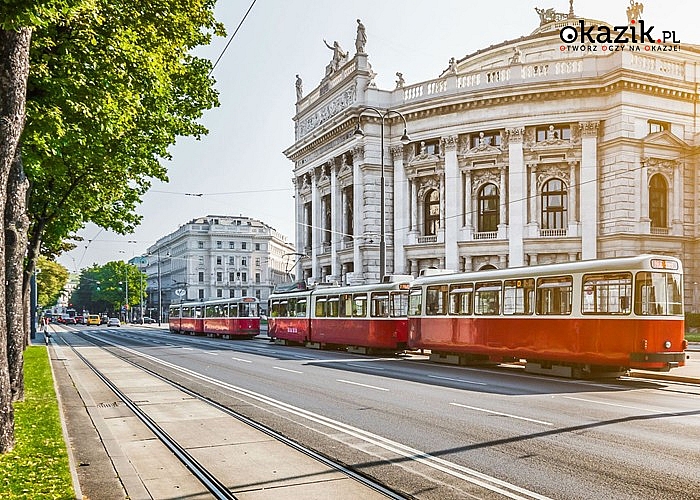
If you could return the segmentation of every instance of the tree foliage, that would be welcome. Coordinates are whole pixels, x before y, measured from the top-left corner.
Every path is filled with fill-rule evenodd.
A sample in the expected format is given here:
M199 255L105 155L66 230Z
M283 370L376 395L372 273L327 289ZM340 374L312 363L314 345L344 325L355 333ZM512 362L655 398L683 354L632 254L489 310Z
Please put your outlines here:
M119 261L113 261L101 266L95 265L82 271L77 288L72 292L71 301L76 309L89 311L93 313L107 313L113 315L121 309L128 299L129 309L138 308L145 295L147 281L145 275L136 266Z
M38 261L36 278L37 284L37 303L40 308L44 309L53 307L57 302L68 281L69 273L65 267L54 261L49 260L44 257L40 257Z

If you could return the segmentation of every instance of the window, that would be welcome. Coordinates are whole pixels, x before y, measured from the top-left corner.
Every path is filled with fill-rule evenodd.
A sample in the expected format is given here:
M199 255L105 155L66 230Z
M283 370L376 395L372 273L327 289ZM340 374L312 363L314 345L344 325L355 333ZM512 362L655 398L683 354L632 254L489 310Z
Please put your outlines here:
M247 265L247 257L246 259L245 257L241 259L241 265L242 267L246 267Z
M230 282L235 281L235 272L229 272L229 280Z
M204 297L204 289L198 289L198 297L199 299L203 299Z
M204 282L204 272L198 272L198 281L201 282L199 283Z
M241 244L241 248L244 250L248 249L247 248L247 244L246 242L242 242Z
M548 181L543 185L541 197L542 203L542 212L541 229L565 229L568 223L567 218L567 193L566 188L562 180L554 178Z
M431 190L426 194L424 204L424 218L425 222L424 235L428 236L432 235L436 235L440 225L440 198L438 190Z
M229 289L229 298L234 298L235 296L235 289Z
M255 296L259 301L261 298L261 291L259 290L255 290Z
M632 277L630 273L613 273L605 274L585 275L583 279L582 310L583 314L607 314L612 315L629 314L631 309Z
M326 298L324 297L319 297L316 299L315 308L315 316L318 317L325 317L326 311Z
M255 260L255 265L256 267L260 267L261 265L261 260L258 256Z
M241 279L243 282L247 282L247 274L246 272L242 272L241 275Z
M235 264L235 257L231 256L228 261L228 262L230 266L234 266Z
M475 284L474 301L474 312L478 315L499 315L500 310L501 282L497 281L492 282L483 282Z
M490 232L497 231L499 220L499 196L497 187L490 183L483 186L478 193L478 232Z
M258 285L261 281L261 274L259 273L255 273L255 283L258 283Z
M217 249L221 249L223 244L222 241L218 240L216 242L216 247Z
M533 313L534 309L534 299L535 293L534 279L517 279L513 280L508 280L504 281L503 301L503 315L528 315Z
M321 199L321 203L323 218L322 222L323 226L323 237L322 235L323 242L327 244L331 242L331 198L329 193L328 195L324 195Z
M353 229L354 229L353 206L353 186L349 186L343 189L345 203L345 232L348 237L354 234Z
M455 315L468 315L472 314L473 283L461 283L459 284L454 284L450 285L450 308L449 313Z
M217 298L222 298L223 296L223 291L222 289L218 289L217 288L216 293Z
M216 259L216 265L222 265L222 258L221 256L217 256Z
M437 285L433 286L429 286L426 291L426 315L443 315L447 313L448 299L447 301L448 293L448 285Z
M216 275L216 281L219 282L223 281L223 273L221 272L217 272Z
M370 313L372 317L389 317L389 294L386 292L379 293L371 293L371 308Z
M571 140L571 133L569 125L548 125L550 126L538 127L536 130L536 141L541 142L549 140Z
M301 298L297 300L297 301L294 308L294 315L298 317L305 317L306 315L306 305L307 303L306 298Z
M255 243L255 249L256 251L260 251L261 250L261 246L260 243Z
M353 294L353 317L365 317L367 313L367 294Z
M390 317L406 317L408 308L408 291L402 291L400 292L390 292Z
M235 242L233 241L229 241L229 249L235 249Z
M573 289L571 276L554 277L542 278L537 281L537 315L567 315L571 314L572 308L572 295Z
M433 139L434 140L422 141L419 143L415 143L415 152L416 156L425 155L439 155L439 140Z
M649 120L648 123L649 130L649 134L660 132L666 130L670 130L670 123L661 121L653 120Z
M683 314L682 299L682 282L681 275L676 274L653 272L641 272L636 274L635 285L635 314L640 315L659 315L663 316Z
M477 134L470 134L471 142L471 148L488 145L497 147L501 145L501 136L500 131L494 130L491 131L481 132Z
M199 249L203 249L204 247L204 243L203 241L199 241L198 240L197 245Z
M244 297L248 295L248 291L247 288L242 288L241 291L241 296Z
M351 317L353 312L353 305L352 294L343 294L340 296L339 317Z
M651 220L651 227L656 228L667 228L667 220L668 188L664 176L660 174L656 174L651 177L649 188L649 217Z
M339 313L339 296L329 296L326 302L326 317L338 317Z
M421 314L422 310L422 290L419 288L412 288L409 292L409 307L408 314L412 316L417 316Z

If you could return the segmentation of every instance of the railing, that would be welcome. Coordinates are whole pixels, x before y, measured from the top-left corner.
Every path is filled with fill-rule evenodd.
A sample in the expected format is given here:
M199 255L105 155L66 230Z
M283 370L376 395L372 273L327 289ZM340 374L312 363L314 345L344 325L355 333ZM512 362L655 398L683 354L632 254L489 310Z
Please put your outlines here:
M497 239L498 233L497 231L490 231L486 232L477 232L473 233L473 240L490 240Z
M417 240L418 244L435 243L437 242L437 235L431 235L429 236L418 236Z
M567 229L540 229L539 233L541 238L542 237L563 237L567 236Z
M665 236L669 235L669 228L665 227L651 227L650 230L650 234L654 235L658 235Z

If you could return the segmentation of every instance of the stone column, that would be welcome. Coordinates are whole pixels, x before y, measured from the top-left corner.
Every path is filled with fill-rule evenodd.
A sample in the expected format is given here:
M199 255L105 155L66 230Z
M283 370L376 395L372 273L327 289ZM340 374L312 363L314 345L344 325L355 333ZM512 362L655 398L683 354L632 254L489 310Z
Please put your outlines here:
M508 143L509 151L509 183L508 190L509 212L508 226L509 238L509 267L524 266L524 253L523 234L526 223L526 205L525 188L527 181L523 155L523 143L524 127L506 129L509 139Z
M506 176L508 172L505 167L499 167L499 211L498 238L500 239L504 239L508 237L508 201L510 197L507 191ZM477 218L479 208L477 205Z
M528 235L533 238L538 236L538 217L537 202L539 195L537 189L537 164L533 163L528 165L530 171L529 192L529 210Z
M330 194L331 210L331 274L334 279L339 279L339 273L338 250L341 232L340 230L342 214L341 195L339 191L339 185L337 177L338 171L337 161L333 160L329 162L329 170L331 186Z
M593 259L597 257L597 237L598 207L599 203L598 196L599 191L597 157L597 139L599 120L589 122L580 122L582 147L582 155L580 173L580 181L581 205L586 207L581 214L581 235L582 247L581 256L582 260Z
M639 177L640 195L638 199L639 223L639 227L638 232L641 234L650 234L651 222L649 210L649 185L648 162L648 158L640 158L641 167L639 170Z
M673 209L671 224L671 234L677 236L683 236L682 218L682 214L683 186L682 174L679 161L671 161L673 180L673 191L672 196L673 204L672 211Z
M311 228L312 240L311 244L312 276L318 281L320 281L321 275L319 265L318 256L322 250L321 220L323 212L320 200L320 195L317 184L318 176L315 167L311 173L312 218L311 223Z
M569 161L569 178L568 201L568 236L578 236L578 227L577 208L578 204L577 195L577 190L580 188L576 182L576 169L577 161Z
M301 187L303 184L301 177L295 177L292 181L294 185L295 201L295 240L296 252L304 254L305 252L305 240L304 236L305 232L304 207L304 202L301 195ZM300 282L303 278L303 270L301 265L297 265L295 269L296 280Z
M407 182L403 164L404 154L404 149L403 145L391 146L390 151L393 162L393 204L394 208L393 213L394 218L393 229L394 234L393 239L393 274L405 274L405 245L410 225L409 216L408 191Z
M353 223L354 227L353 248L353 274L356 279L363 278L363 274L364 268L362 260L361 246L363 242L364 227L363 212L363 190L362 165L364 161L364 146L359 145L352 148L353 166Z
M412 179L410 182L411 186L411 232L417 235L418 233L418 209L417 190L417 186L416 179Z
M444 205L444 248L445 262L444 269L459 270L459 253L458 249L459 231L459 223L460 219L459 215L461 185L457 161L457 136L442 137L444 148L444 183L443 190L445 202Z

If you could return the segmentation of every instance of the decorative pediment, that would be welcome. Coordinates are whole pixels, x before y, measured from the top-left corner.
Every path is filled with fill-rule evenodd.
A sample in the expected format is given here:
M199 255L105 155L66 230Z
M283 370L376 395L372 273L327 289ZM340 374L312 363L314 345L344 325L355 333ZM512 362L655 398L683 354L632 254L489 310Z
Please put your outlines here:
M408 159L407 164L411 166L417 166L435 164L441 161L441 157L438 155L426 152L425 144L424 140L421 144L420 152L418 154L410 153Z
M671 132L667 130L663 130L648 135L643 139L645 146L656 146L680 148L687 148L688 144L679 138Z
M655 158L642 158L642 163L646 165L648 178L651 178L654 174L659 173L664 174L668 179L673 178L673 169L679 165L679 161L672 159Z
M417 195L418 199L423 199L427 192L433 190L440 190L440 179L439 175L432 175L430 176L421 177L418 183Z
M480 189L487 184L495 184L496 186L500 186L501 170L500 168L487 168L489 169L472 170L472 197L476 197Z

